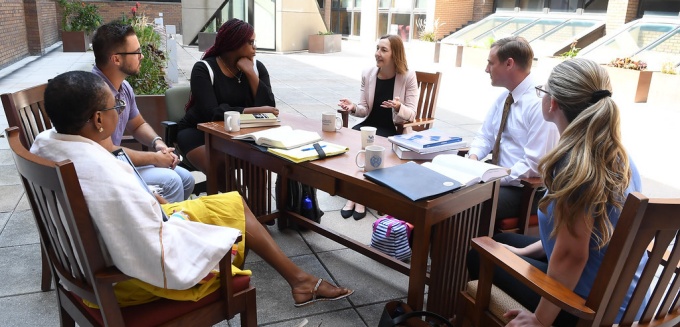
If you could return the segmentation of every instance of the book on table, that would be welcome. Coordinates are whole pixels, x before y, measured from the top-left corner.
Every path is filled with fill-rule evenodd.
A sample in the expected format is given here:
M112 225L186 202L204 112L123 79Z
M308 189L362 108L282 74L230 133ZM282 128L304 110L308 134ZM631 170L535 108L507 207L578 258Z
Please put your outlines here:
M407 149L396 144L392 144L392 149L395 154L401 159L406 160L432 160L436 156L442 154L457 154L458 150L457 149L438 151L440 152L425 153L421 153Z
M240 127L243 128L261 127L272 126L280 126L281 124L280 120L277 116L272 113L258 113L254 114L240 114Z
M409 133L407 134L396 135L388 137L389 141L400 146L419 153L430 153L461 148L466 146L467 144L461 137L453 136L445 132L435 129L430 129L422 131Z
M461 187L461 183L449 177L411 161L400 165L378 169L364 173L365 177L377 184L385 186L403 195L413 201L418 201L435 197L445 193L453 191Z
M313 144L309 144L291 149L268 148L267 151L281 157L297 163L319 159L326 157L338 155L350 151L348 147L324 141L320 141ZM319 150L313 145L318 144L318 149Z
M280 127L272 128L246 134L234 136L233 139L249 141L253 141L258 145L262 146L286 149L291 149L323 140L318 133L310 131L300 130L295 130L288 126L282 126Z
M431 162L423 163L423 166L461 182L464 186L468 186L507 176L510 172L510 169L463 157L451 154L437 155Z

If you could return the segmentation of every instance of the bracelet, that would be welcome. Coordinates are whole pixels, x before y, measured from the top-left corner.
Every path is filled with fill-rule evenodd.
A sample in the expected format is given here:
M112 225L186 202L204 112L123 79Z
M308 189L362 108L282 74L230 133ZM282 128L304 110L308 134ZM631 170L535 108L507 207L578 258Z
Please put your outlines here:
M159 136L157 136L151 141L151 145L150 143L152 149L156 150L155 144L156 146L157 141L161 140L163 139Z

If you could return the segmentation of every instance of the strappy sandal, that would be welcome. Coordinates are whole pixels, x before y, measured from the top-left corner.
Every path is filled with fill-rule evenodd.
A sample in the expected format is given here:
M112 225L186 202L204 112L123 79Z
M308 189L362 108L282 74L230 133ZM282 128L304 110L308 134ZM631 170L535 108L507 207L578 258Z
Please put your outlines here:
M349 295L353 294L354 290L348 290L348 292L344 294L339 295L335 297L329 297L317 296L318 288L324 280L320 278L311 292L312 296L310 300L300 303L295 303L294 306L299 307L305 306L319 301L333 301L342 299L349 296ZM306 292L297 292L293 291L292 294L309 294Z

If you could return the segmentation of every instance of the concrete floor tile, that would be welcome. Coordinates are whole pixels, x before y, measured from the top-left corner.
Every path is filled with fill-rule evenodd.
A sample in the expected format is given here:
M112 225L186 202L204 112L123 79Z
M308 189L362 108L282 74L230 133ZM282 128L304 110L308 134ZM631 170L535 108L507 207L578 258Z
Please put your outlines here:
M14 165L14 161L11 150L0 150L0 165ZM4 134L4 128L1 133Z
M21 181L16 167L12 164L13 165L0 165L0 185L20 185ZM0 141L0 149L5 149L5 144L8 150L9 146L5 138L1 138Z
M378 326L381 317L384 309L385 304L390 301L385 301L387 302L382 302L374 304L359 307L356 309L359 313L359 314L367 324L367 326ZM407 298L395 299L397 300L401 300L405 301Z
M9 212L13 211L16 207L18 202L24 193L24 189L22 185L0 185L0 194L4 194L0 198L0 212Z
M0 307L3 307L0 311L0 324L4 326L21 327L46 326L59 326L59 310L55 291L45 292L36 291L32 293L4 297L0 297Z
M353 309L347 309L345 310L341 310L319 314L312 316L302 318L298 318L278 323L274 323L266 326L277 327L285 327L298 326L315 327L319 326L324 327L346 327L350 326L354 327L369 326L377 326L375 325L366 324L361 318L363 318Z
M0 299L7 296L40 292L41 268L40 244L34 244L6 247L0 247L0 272L2 272L2 278L0 278ZM5 311L3 308L0 312ZM25 313L30 312L24 310Z
M27 197L25 192L24 192L15 209L15 211L19 211L30 210L30 204Z
M0 233L0 247L7 247L31 244L39 244L40 240L38 230L35 224L35 219L31 210L24 211L17 211L13 212L5 226Z
M257 262L246 266L253 271L252 284L257 288L258 324L266 324L274 322L285 321L301 317L306 317L312 315L349 308L351 306L347 299L343 299L335 301L324 301L296 309L293 305L293 301L289 285L274 269L264 262ZM320 262L312 255L293 257L291 260L303 270L325 280L335 284ZM348 298L350 299L354 296L354 294ZM340 285L345 286L342 282Z
M298 231L290 229L279 230L277 226L266 226L269 232L276 243L288 257L293 257L310 254L312 252L300 235ZM262 258L252 251L247 254L245 269L251 269L250 266L253 263L263 262Z
M331 228L336 232L351 238L364 244L370 244L372 232L372 223L377 220L375 211L370 210L366 217L358 221L350 217L346 219L342 218L339 210L335 211L326 211L321 220L321 225ZM316 252L320 252L331 251L339 249L344 249L345 247L314 232L307 231L301 233L303 237L309 244L312 249Z
M402 274L372 260L349 249L320 253L319 256L323 264L340 286L356 290L350 298L351 303L356 306L386 301L392 299L406 297L408 285L408 276Z

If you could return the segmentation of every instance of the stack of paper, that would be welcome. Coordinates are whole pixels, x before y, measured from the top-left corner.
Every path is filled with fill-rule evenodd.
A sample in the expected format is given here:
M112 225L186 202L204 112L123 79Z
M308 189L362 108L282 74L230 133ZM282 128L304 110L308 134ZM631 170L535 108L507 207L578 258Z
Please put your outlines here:
M387 137L389 141L396 145L414 152L420 155L435 153L445 151L455 150L466 146L468 144L459 137L453 136L445 132L434 129L429 129L423 131ZM409 159L426 159L415 156L411 156ZM403 155L404 151L396 152L400 149L395 149L395 153ZM403 159L408 159L404 157L399 157Z

